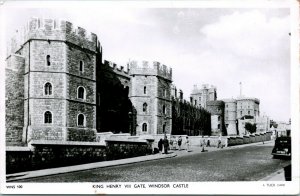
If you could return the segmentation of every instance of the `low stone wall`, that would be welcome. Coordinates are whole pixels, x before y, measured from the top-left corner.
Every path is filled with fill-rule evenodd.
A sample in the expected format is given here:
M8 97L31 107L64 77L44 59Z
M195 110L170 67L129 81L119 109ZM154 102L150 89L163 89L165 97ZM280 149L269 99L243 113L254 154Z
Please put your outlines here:
M257 134L246 136L241 137L239 136L231 136L227 138L228 142L228 146L240 145L245 144L259 142L266 141L270 141L271 139L271 132L266 132L268 133L263 133Z
M12 146L14 147L6 147L6 172L9 173L13 173L18 172L25 171L28 169L26 168L31 168L31 163L32 151L27 147L18 147Z
M107 159L109 160L113 160L127 158L139 156L143 156L145 155L152 154L152 143L145 141L147 140L142 141L138 141L120 140L106 140L106 151Z
M128 140L107 140L105 145L103 145L98 142L85 142L63 141L47 141L33 141L29 143L28 147L6 147L6 160L7 174L25 171L36 170L40 169L51 168L74 165L109 160L113 160L147 155L152 153L152 142L148 142L147 140L134 141Z

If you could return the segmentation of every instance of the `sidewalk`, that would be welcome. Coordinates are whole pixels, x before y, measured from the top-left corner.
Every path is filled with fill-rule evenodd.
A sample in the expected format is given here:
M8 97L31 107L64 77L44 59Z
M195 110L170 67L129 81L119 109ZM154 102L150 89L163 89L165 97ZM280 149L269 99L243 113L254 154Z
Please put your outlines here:
M131 158L100 162L78 165L47 169L31 171L17 173L11 174L6 175L7 182L24 179L46 176L59 174L73 172L98 168L109 167L114 166L134 163L147 161L160 159L171 158L177 156L185 156L193 154L210 152L220 150L228 150L238 148L242 148L247 146L258 145L274 145L271 143L275 141L268 141L264 143L266 144L262 144L262 142L257 143L253 143L222 148L212 147L204 147L205 152L201 152L203 147L197 146L191 146L189 153L184 149L180 150L170 150L168 154L159 154L161 153L150 155Z
M268 176L267 176L264 178L260 179L260 181L285 181L284 169L281 169L273 173Z
M23 172L11 174L6 175L6 181L9 182L17 180L46 176L65 173L87 170L98 168L108 167L134 163L147 161L161 159L167 158L171 158L176 156L178 155L174 153L171 153L167 154L158 154L143 156L124 159L115 160L84 164L80 165L68 166L64 167L54 168L39 170Z

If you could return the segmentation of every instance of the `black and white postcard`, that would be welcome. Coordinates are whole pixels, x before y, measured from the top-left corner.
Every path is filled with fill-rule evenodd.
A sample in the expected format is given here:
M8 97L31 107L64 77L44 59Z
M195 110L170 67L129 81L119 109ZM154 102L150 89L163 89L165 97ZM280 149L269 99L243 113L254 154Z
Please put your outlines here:
M299 2L295 0L272 1L202 1L3 1L0 6L1 42L1 98L0 117L1 131L1 194L223 194L271 195L282 194L299 194L299 73Z

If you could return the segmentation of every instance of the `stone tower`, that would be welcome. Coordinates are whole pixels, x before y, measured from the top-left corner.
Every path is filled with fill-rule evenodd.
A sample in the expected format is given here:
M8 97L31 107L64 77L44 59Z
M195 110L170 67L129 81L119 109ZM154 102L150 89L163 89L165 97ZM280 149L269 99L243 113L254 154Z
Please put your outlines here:
M216 87L212 85L210 86L207 84L205 84L199 89L197 85L194 85L194 87L191 94L191 100L192 104L196 106L200 106L206 109L207 107L207 102L210 101L216 101L217 99L217 92Z
M225 120L225 124L227 131L228 135L237 135L237 101L234 99L224 99L225 107L225 115L224 113Z
M212 135L227 135L226 128L225 130L224 115L224 102L219 100L215 100L217 101L209 101L205 104L207 104L207 109L211 114L211 125Z
M87 33L85 29L79 27L75 28L70 22L47 19L42 19L32 18L25 27L25 28L18 32L16 37L12 41L11 47L9 51L12 55L7 58L8 64L17 63L16 65L9 67L16 67L18 70L17 74L23 74L22 82L24 93L21 93L19 99L23 99L22 103L18 105L23 119L23 142L28 142L32 140L91 141L95 140L96 126L96 54L100 47L96 34L91 33ZM7 130L7 135L6 140L9 141L11 133L17 131L11 130ZM6 99L8 103L12 98L10 94L6 92ZM6 127L11 127L11 122L6 119ZM11 107L5 108L8 112ZM8 86L6 89L12 88Z
M172 113L171 92L172 74L172 70L167 68L165 65L161 65L159 62L155 62L151 63L146 61L139 63L135 61L131 61L129 64L130 68L129 72L131 77L131 92L130 97L131 101L137 112L137 126L136 131L137 135L148 134L154 135L157 134L164 134L162 133L170 134L172 125Z

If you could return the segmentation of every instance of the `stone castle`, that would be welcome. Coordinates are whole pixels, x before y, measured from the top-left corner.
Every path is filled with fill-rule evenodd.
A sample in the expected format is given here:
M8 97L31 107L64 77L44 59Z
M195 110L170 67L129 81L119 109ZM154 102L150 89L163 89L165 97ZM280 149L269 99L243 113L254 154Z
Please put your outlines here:
M102 47L96 34L90 33L80 27L74 27L72 23L65 21L46 19L32 18L12 39L8 49L6 72L6 141L8 145L17 145L35 140L82 141L95 141L97 132L129 133L133 135L155 135L159 134L196 135L204 134L209 135L238 135L237 120L246 115L254 116L259 115L259 99L247 99L217 100L217 91L215 86L203 85L201 89L195 86L190 98L190 102L183 101L183 92L179 89L179 97L177 97L177 89L172 83L172 69L158 62L144 62L131 61L125 66L119 66L115 63L102 59Z
M105 70L105 76L111 79L112 83L117 81L121 84L130 100L126 100L132 108L127 109L125 116L131 116L129 126L133 133L138 135L145 134L158 134L163 133L170 134L172 125L171 106L171 94L172 70L157 62L140 62L132 61L128 63L126 71L122 66L118 68L116 64L106 61L102 62L102 47L96 35L80 27L74 27L71 22L57 20L32 18L23 29L17 32L9 45L6 70L6 142L12 143L28 142L32 140L90 141L94 141L96 132L100 132L101 125L105 125L105 118L107 114L102 114L103 120L98 120L101 113L101 107L105 108L106 103L101 102L101 71ZM110 109L110 114L118 113L118 110ZM113 119L115 125L122 119ZM118 94L114 96L121 98L125 94ZM113 103L112 105L125 105Z

